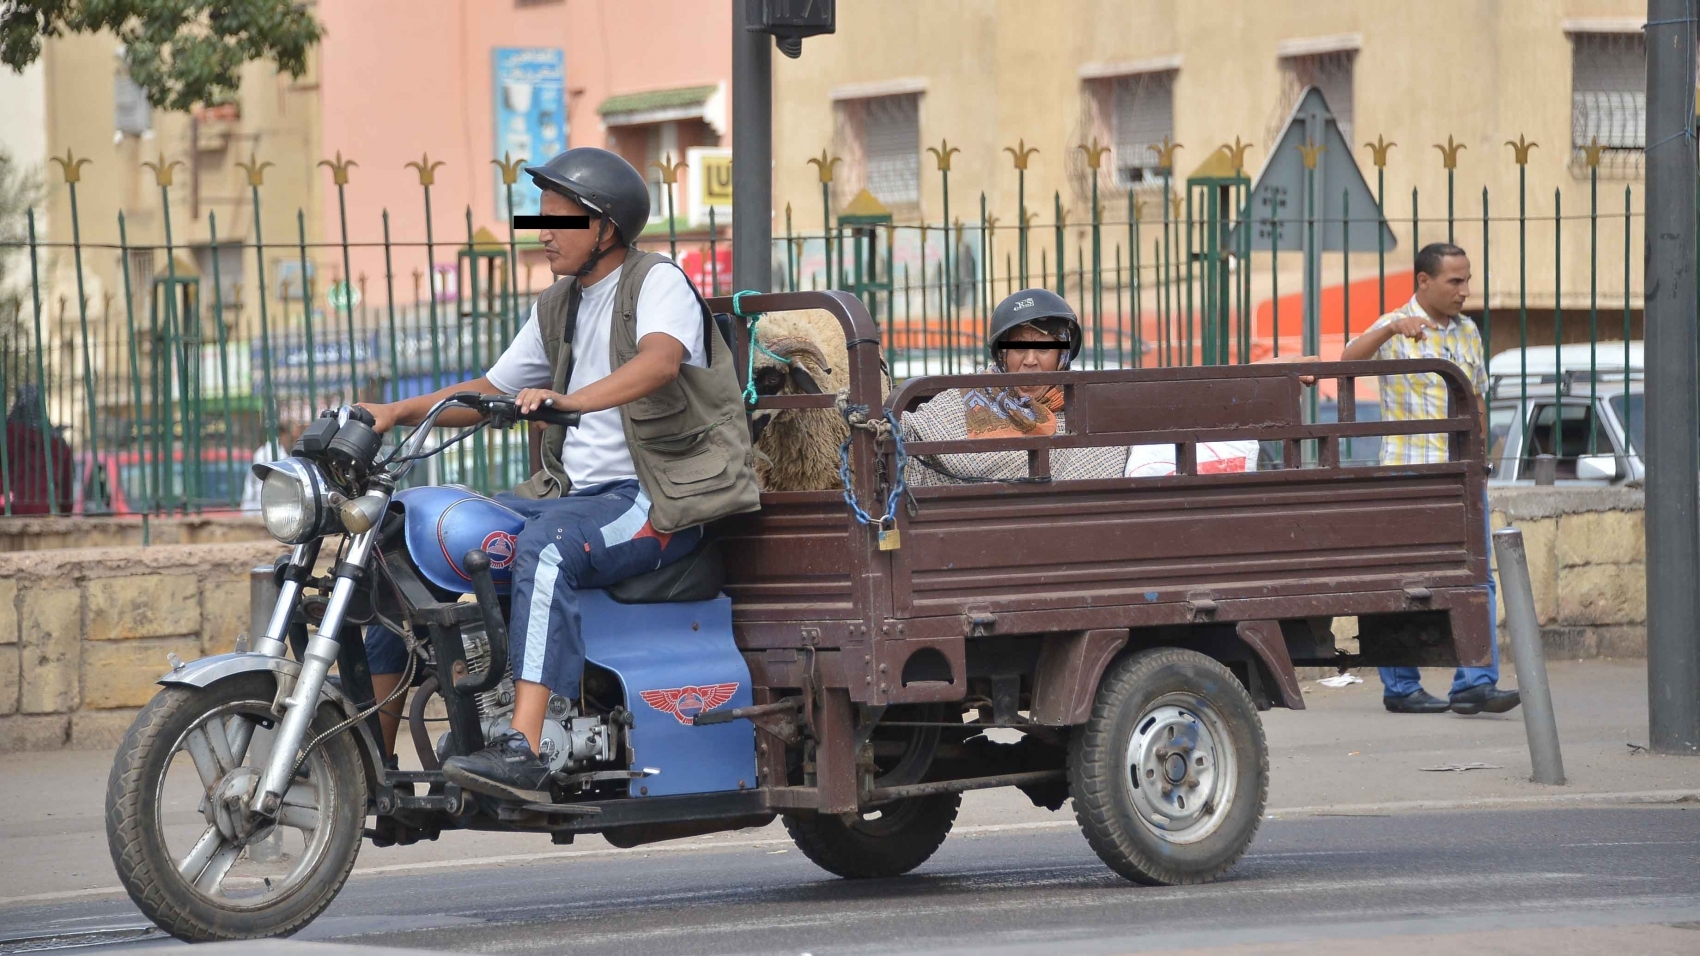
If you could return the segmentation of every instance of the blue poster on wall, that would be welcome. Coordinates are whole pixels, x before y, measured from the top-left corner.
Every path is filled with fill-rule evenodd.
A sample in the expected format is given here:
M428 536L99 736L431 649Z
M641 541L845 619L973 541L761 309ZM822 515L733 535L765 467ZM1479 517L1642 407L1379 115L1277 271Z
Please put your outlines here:
M493 50L494 128L494 155L526 160L527 164L542 163L567 148L567 122L564 93L564 55L560 48L497 48ZM523 174L513 188L513 211L507 209L506 186L502 183L500 170L495 170L495 215L505 221L513 214L538 215L539 192Z

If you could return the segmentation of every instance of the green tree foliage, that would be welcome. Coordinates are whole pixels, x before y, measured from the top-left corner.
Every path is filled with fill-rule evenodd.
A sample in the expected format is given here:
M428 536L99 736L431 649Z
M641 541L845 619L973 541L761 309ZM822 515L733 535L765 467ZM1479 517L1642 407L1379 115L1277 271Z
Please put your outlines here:
M291 0L0 0L0 62L19 71L40 57L43 37L108 30L123 42L130 74L156 108L186 110L197 104L227 100L238 89L240 67L251 60L268 59L297 79L305 72L307 51L322 37L321 28L302 4Z

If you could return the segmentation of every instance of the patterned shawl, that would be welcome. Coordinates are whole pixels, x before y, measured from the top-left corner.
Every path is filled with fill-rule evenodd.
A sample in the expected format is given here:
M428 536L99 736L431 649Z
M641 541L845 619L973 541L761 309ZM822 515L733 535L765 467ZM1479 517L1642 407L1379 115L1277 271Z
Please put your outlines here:
M946 441L973 438L1021 437L1067 433L1061 389L1052 388L1035 399L1015 389L980 388L969 390L951 389L938 394L899 419L905 441ZM927 463L911 458L906 469L906 481L913 486L955 485L981 481L1026 479L1027 455L1023 450L928 456ZM1121 477L1128 458L1127 446L1054 449L1050 451L1053 481ZM999 370L987 367L976 374L994 373Z

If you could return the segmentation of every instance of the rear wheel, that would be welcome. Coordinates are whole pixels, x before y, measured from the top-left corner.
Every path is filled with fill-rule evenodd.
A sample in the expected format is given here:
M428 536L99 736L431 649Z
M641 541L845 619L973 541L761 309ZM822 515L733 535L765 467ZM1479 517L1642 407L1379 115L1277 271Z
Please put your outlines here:
M1149 885L1206 883L1227 871L1248 849L1260 822L1267 795L1268 764L1265 737L1254 704L1238 679L1222 664L1198 652L1172 647L1141 651L1114 663L1102 678L1088 723L1077 729L1070 744L1069 779L1078 822L1094 851L1113 869L1130 880Z
M836 815L786 816L785 825L796 846L812 861L829 872L845 878L885 878L903 875L921 865L941 846L955 820L961 801L960 794L948 793L899 800L860 812L851 824Z
M330 904L350 873L360 846L367 799L366 782L357 745L346 732L326 740L307 758L286 794L275 825L249 832L239 810L263 771L275 720L270 711L276 683L269 674L251 674L221 681L207 688L167 686L141 711L119 748L109 782L106 817L109 846L121 882L143 914L172 935L190 942L292 935ZM310 736L336 725L337 715L323 707L311 725Z

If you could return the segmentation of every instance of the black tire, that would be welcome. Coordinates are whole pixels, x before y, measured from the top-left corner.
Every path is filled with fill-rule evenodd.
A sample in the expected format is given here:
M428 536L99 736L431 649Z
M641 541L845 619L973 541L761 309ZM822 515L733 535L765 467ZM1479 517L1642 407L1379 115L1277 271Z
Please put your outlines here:
M784 825L798 848L816 865L838 876L851 879L886 878L901 876L924 863L942 845L955 820L962 800L959 794L949 793L905 799L864 811L855 823L847 824L837 815L822 814L787 816Z
M1211 881L1230 869L1249 847L1260 824L1267 797L1268 763L1266 742L1256 708L1243 686L1223 664L1191 650L1169 647L1136 652L1113 663L1101 680L1089 720L1071 736L1068 776L1077 820L1090 845L1105 863L1128 880L1147 885L1197 884Z
M158 821L165 776L178 743L206 716L223 708L269 708L276 686L270 674L245 674L202 688L171 686L160 691L138 715L119 748L109 780L106 804L108 844L120 880L141 912L162 929L183 941L196 942L288 936L300 930L328 906L350 874L362 842L368 787L357 744L347 732L326 740L308 761L313 774L325 773L321 785L337 796L329 805L329 834L319 843L318 863L277 898L262 905L222 905L182 877ZM326 704L315 716L308 739L335 726L339 716Z

